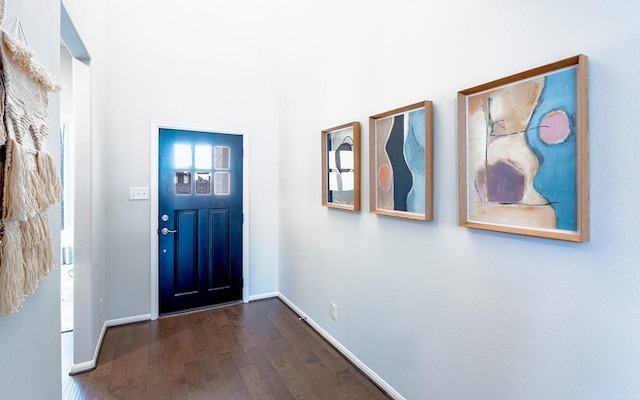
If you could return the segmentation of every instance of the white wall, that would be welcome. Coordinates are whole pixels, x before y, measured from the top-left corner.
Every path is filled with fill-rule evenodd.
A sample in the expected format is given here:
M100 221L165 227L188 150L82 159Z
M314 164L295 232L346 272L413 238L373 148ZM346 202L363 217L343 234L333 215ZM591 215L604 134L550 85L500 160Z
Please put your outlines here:
M60 45L60 73L58 79L63 88L60 93L60 114L73 114L73 66L73 58L64 45Z
M17 314L0 317L0 397L4 399L57 399L61 393L60 352L60 269L55 269L42 279L36 292L27 298ZM58 3L46 0L35 0L27 2L8 1L5 18L2 28L13 34L17 17L19 17L30 46L35 51L37 60L57 76L59 69L59 8ZM59 113L60 107L59 94L51 95L48 109L50 134L47 146L57 160L59 160ZM60 208L54 206L48 211L52 233L54 249L59 249L60 241Z
M279 1L280 151L280 291L407 399L640 399L640 275L638 271L639 168L637 163L640 79L637 73L640 2L606 2L588 0L511 2L498 0L406 1L393 4L377 0L307 2ZM578 244L466 229L457 226L456 135L456 91L581 53L589 55L591 203L591 242ZM426 99L434 100L435 221L415 222L368 214L368 119L370 115ZM320 130L354 120L363 123L363 211L357 213L321 208ZM329 303L338 304L339 321L330 319Z
M637 269L639 235L634 225L640 214L632 201L640 196L636 156L640 78L637 74L640 5L631 1L606 4L590 0L511 2L497 0L434 2L407 1L390 9L383 1L324 2L311 4L285 0L267 5L247 0L216 5L190 0L177 6L165 0L153 4L120 0L88 6L77 0L66 0L67 7L92 55L93 149L106 148L106 159L96 155L91 184L98 203L93 205L93 271L87 278L86 333L78 363L91 356L103 318L99 313L99 298L106 296L109 319L149 313L148 202L127 202L128 186L149 186L149 122L155 120L244 129L250 133L251 295L279 290L408 399L524 398L627 399L639 397L640 278ZM591 243L575 244L464 229L457 226L455 93L461 89L580 53L590 56ZM435 101L435 221L422 223L321 208L319 130L356 119L363 123L363 166L367 166L367 116L424 99ZM0 318L0 360L13 360L0 366L0 393L8 398L56 398L60 392L59 319L59 271L44 277L37 292L29 297L17 315ZM29 3L9 2L5 28L11 29L18 14L37 57L55 73L58 69L58 3L41 0ZM53 96L50 109L51 149L56 152L59 100ZM329 318L329 301L339 304L339 321ZM59 210L51 209L52 229L59 227ZM368 192L368 172L363 170L363 195ZM107 14L108 45L101 25ZM349 246L330 246L343 237ZM369 209L365 194L362 210Z
M106 240L107 246L107 320L150 314L150 267L149 252L150 217L150 201L128 201L128 188L132 186L150 186L150 122L156 121L243 130L248 133L250 176L249 196L250 220L250 250L249 257L250 275L248 281L251 296L277 291L278 171L276 56L274 40L275 18L270 5L249 0L213 3L191 0L178 3L166 0L150 2L123 0L109 1L108 11L109 53L107 104L107 152L106 203L108 219Z

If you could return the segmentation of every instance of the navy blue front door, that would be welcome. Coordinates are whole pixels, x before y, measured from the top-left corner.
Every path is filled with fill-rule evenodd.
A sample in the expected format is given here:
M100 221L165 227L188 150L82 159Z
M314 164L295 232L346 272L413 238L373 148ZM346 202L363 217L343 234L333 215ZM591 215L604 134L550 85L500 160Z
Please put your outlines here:
M218 304L242 299L242 250L243 196L242 177L243 137L239 135L169 129L159 129L159 210L158 221L159 249L159 310L161 314Z

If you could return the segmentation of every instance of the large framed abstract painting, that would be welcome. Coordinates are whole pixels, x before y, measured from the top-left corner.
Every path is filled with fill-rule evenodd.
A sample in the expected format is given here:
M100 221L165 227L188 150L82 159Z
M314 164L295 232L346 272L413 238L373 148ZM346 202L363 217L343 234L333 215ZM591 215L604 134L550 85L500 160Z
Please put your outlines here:
M370 213L425 221L433 219L433 107L431 101L424 101L369 117L370 205Z
M577 242L587 242L589 238L588 116L587 97L588 58L580 55L458 92L458 130L459 224L466 227Z
M321 131L322 147L322 205L328 207L354 211L360 211L360 122L353 122Z

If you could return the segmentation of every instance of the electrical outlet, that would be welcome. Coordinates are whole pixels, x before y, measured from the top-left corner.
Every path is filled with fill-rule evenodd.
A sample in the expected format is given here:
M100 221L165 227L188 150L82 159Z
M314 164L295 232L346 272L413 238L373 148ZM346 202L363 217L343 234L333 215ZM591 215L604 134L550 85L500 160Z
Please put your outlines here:
M337 306L335 303L331 302L330 307L330 314L333 319L337 321L337 315L338 311Z
M130 187L129 190L129 200L148 200L149 198L149 188L147 187Z

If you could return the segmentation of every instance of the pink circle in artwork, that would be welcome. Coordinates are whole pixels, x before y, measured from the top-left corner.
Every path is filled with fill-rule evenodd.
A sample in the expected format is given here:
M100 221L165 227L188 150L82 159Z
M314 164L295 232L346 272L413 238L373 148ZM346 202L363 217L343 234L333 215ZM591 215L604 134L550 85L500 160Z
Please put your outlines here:
M566 113L560 110L549 112L542 120L539 127L539 135L541 140L548 144L558 144L564 142L570 134L570 128L569 119Z
M378 181L380 188L386 191L390 189L392 182L392 173L391 169L388 164L382 164L378 170Z

